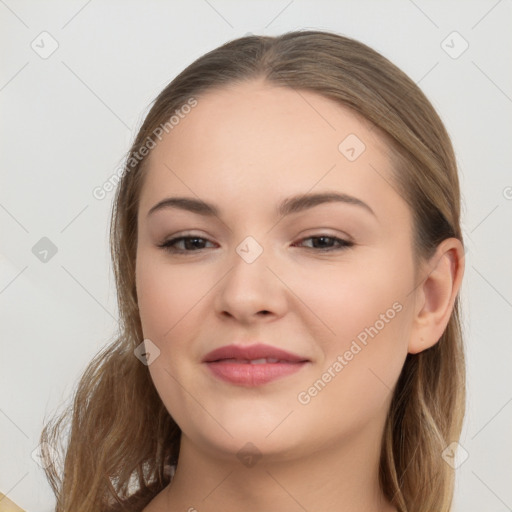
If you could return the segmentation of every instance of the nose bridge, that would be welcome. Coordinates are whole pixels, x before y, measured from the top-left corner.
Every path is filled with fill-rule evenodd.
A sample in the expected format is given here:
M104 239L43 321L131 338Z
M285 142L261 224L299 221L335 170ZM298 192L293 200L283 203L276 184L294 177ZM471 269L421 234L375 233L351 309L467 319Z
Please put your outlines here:
M251 295L255 296L267 290L269 285L268 278L271 274L267 268L269 261L270 253L268 248L264 248L263 243L258 242L254 236L247 236L236 246L234 255L231 260L233 267L230 280L234 286L248 287L245 291L244 295Z
M235 250L237 254L246 264L251 265L259 259L261 259L261 257L265 251L262 244L253 236L249 235L242 240L238 245ZM266 256L263 258L266 259Z
M247 236L237 245L229 263L231 269L224 278L218 295L219 299L218 304L219 311L227 312L236 317L249 317L263 311L280 314L283 301L283 297L279 290L280 282L266 266L271 266L271 250L266 248L252 236Z

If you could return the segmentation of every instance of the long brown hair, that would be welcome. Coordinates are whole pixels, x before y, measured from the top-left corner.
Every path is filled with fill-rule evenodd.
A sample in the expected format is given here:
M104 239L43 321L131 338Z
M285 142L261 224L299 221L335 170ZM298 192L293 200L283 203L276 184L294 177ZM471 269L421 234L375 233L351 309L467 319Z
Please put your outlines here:
M417 263L429 258L443 239L455 237L462 241L460 222L460 195L456 161L448 134L432 105L414 82L386 58L362 43L330 32L314 31L293 31L277 37L249 36L233 40L202 56L185 69L159 94L145 119L127 156L125 170L116 192L111 221L111 252L118 296L120 327L118 335L89 365L80 381L72 404L67 411L45 427L41 439L54 447L63 438L65 425L69 427L63 467L58 471L56 463L47 467L47 475L57 497L57 512L104 511L143 507L169 483L166 466L179 456L180 430L165 408L154 387L147 368L133 354L143 338L137 303L135 280L138 202L145 172L147 157L141 158L142 148L157 144L158 127L164 126L192 98L200 101L201 94L216 88L261 78L274 85L315 92L350 108L368 120L385 140L394 166L394 185L411 207L414 225L414 250ZM381 450L380 481L385 496L402 512L448 512L453 497L454 471L442 458L443 448L459 438L465 409L465 368L460 318L460 304L457 296L448 325L440 340L432 347L418 354L408 354L396 387L387 419Z

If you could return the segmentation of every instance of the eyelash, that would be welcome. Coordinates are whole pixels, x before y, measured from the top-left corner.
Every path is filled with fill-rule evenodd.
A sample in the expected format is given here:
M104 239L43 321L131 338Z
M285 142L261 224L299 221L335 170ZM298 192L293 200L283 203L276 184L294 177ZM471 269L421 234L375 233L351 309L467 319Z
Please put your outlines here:
M355 243L333 236L320 234L318 235L307 237L300 240L299 242L303 242L306 240L315 240L324 238L335 241L340 244L337 248L325 248L305 247L308 249L312 249L323 253L335 251L341 251L353 247ZM171 253L183 254L200 251L206 248L201 248L193 250L176 249L173 245L181 241L194 240L204 240L210 242L206 239L198 236L182 236L170 239L157 246Z

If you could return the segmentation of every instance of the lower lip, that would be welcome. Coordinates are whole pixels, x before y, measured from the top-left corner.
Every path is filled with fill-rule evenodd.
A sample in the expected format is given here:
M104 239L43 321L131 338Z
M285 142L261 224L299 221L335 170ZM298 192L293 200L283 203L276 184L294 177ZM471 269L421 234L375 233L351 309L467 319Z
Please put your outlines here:
M307 362L287 363L265 363L261 364L239 363L218 361L206 363L214 375L223 380L235 384L245 386L258 386L295 373L305 366Z

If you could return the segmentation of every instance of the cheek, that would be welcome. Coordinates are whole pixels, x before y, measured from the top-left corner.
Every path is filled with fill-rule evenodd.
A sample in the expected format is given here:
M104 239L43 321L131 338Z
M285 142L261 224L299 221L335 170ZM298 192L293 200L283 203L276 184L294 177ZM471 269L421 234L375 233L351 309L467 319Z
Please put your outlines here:
M137 295L140 314L144 335L149 338L154 337L161 340L171 334L188 314L199 302L208 288L205 282L197 271L189 271L183 266L171 266L159 261L160 257L147 255L143 252L137 260L136 277Z
M200 396L201 390L196 390L194 383L184 379L182 375L192 375L194 362L185 356L189 340L193 338L200 327L194 315L194 308L205 294L209 286L199 278L197 270L193 273L180 266L171 266L160 260L161 256L149 251L141 250L137 257L136 270L136 280L138 303L144 338L149 339L157 346L160 352L158 357L148 367L152 379L159 395L171 415L181 428L190 426L188 416L196 417L190 413L198 408L190 396ZM185 383L187 392L182 387Z
M325 359L321 367L303 386L296 398L300 405L302 418L317 425L316 429L329 431L334 428L344 435L350 431L355 433L366 427L371 420L382 421L389 407L393 390L402 369L407 353L408 314L405 308L388 309L388 322L370 320L366 322L352 319L346 329L359 335L338 337L336 343L325 347ZM374 319L373 311L366 311L367 319ZM346 327L339 323L339 331Z
M404 315L406 297L412 286L412 269L407 261L397 261L383 253L368 255L364 258L352 259L334 264L316 262L303 270L299 269L288 275L286 280L295 293L301 299L303 312L312 318L308 326L318 325L314 333L317 343L322 343L322 350L329 355L348 349L352 340L358 338L362 342L377 334L381 338L391 334L392 324L397 327Z
M351 417L362 420L387 405L406 357L411 321L411 310L407 296L412 284L412 269L406 261L390 261L380 258L381 266L366 264L347 266L346 271L340 266L334 271L316 273L317 279L308 279L307 286L299 280L295 281L296 288L306 304L330 328L317 331L315 337L320 350L319 368L316 377L304 386L301 404L309 403L306 408L312 417L328 415L333 421L342 421L349 410Z

